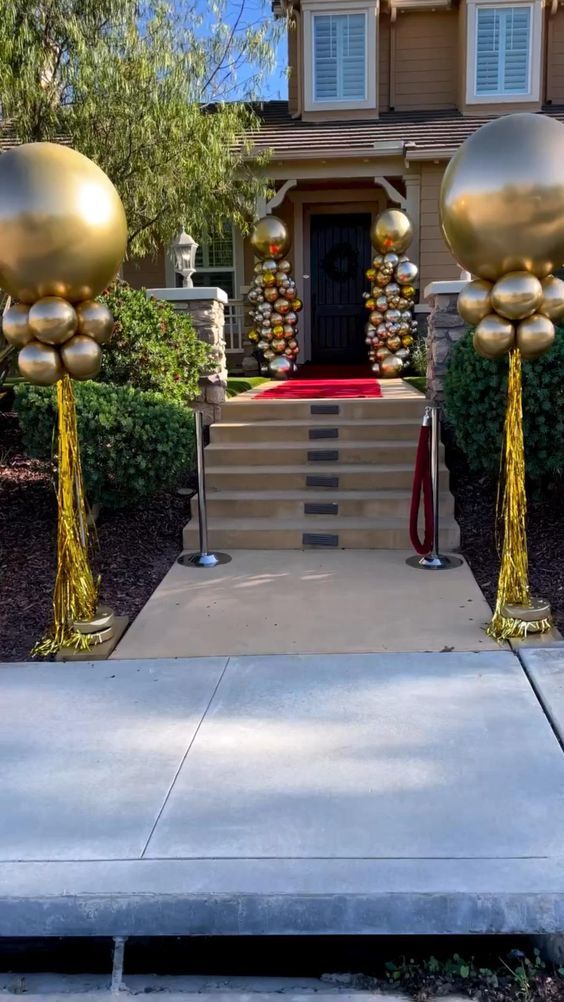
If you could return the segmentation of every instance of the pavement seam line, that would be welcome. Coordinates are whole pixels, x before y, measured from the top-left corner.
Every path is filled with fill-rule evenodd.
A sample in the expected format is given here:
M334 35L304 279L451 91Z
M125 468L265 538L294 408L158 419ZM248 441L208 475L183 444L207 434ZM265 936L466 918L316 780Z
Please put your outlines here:
M564 753L564 737L561 733L556 721L548 707L544 701L541 687L528 668L525 662L521 657L519 651L516 652L520 664L526 678L530 685L543 713L546 718L561 749Z
M178 766L160 809L154 822L139 859L144 859L150 843L175 786L176 782L203 723L215 698L216 694L223 679L232 657L227 656L222 670L208 702Z

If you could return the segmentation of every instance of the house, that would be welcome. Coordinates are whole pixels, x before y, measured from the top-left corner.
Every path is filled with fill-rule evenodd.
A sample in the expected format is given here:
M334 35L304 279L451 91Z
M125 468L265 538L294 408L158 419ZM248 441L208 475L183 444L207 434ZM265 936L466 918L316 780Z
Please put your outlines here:
M414 224L415 236L408 255L420 266L418 311L426 312L423 291L430 281L460 278L460 269L447 250L440 231L437 206L440 183L447 162L462 142L488 117L524 110L554 115L564 121L564 0L273 0L274 17L289 14L291 25L288 31L289 101L265 102L256 148L272 152L267 171L277 191L269 205L258 206L258 213L273 212L285 220L293 237L290 258L305 307L301 319L301 360L352 362L364 358L362 294L366 287L364 273L371 256L369 233L371 218L389 205L403 206ZM242 349L244 294L252 276L253 256L249 243L227 229L223 237L200 249L195 283L221 285L230 296L227 331L231 351ZM174 266L163 259L128 266L130 280L150 286L175 285Z

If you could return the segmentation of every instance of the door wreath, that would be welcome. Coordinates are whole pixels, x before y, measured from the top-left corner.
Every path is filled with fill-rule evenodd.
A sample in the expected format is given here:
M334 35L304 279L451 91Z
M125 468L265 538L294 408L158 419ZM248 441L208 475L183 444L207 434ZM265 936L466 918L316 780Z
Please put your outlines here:
M324 256L321 266L325 274L333 281L339 283L345 282L352 279L357 275L359 263L359 256L357 250L348 242L339 242Z

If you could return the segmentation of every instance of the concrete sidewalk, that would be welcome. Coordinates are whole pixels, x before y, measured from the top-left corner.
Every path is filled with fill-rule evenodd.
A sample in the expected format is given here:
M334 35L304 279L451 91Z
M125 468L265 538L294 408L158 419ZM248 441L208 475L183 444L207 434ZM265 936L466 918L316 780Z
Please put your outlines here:
M174 564L117 647L113 659L229 655L383 652L391 651L496 650L499 646L484 634L483 625L492 614L467 564L440 573L409 568L404 561L412 553L393 550L332 550L236 551L230 564L206 570Z
M0 669L2 768L0 779L0 936L85 935L372 934L552 933L564 931L564 753L517 656L500 650L476 653L378 654L220 658L68 664L6 665ZM552 688L552 718L562 737L564 713ZM562 671L562 653L542 651L553 658L550 676ZM542 673L537 673L538 692L543 699Z

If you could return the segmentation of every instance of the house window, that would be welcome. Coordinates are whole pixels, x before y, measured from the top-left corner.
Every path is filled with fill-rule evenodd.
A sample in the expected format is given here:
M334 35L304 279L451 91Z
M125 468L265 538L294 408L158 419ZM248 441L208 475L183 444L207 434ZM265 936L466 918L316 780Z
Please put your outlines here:
M225 223L222 232L208 239L203 237L197 250L195 264L196 270L192 277L194 287L218 287L224 290L230 299L235 298L235 272L234 237L232 223ZM182 277L178 274L176 280L177 287L182 286Z
M542 19L541 3L537 0L532 3L506 4L486 0L469 4L468 103L539 101L540 79Z
M366 48L367 20L365 12L352 14L313 14L313 93L315 102L365 101L367 96L366 89Z

